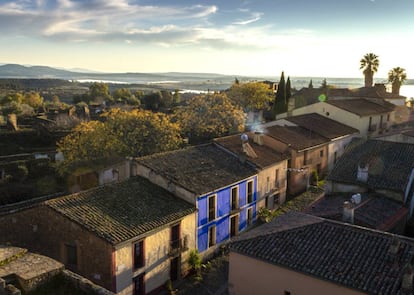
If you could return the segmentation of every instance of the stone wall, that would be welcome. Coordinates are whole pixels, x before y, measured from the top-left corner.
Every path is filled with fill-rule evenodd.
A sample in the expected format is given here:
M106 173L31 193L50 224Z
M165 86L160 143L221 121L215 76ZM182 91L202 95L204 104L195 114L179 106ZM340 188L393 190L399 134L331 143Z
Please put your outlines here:
M50 208L44 205L39 205L31 208L0 215L1 233L0 240L0 244L11 244L29 249L32 252L40 253L55 259L65 264L67 268L76 272L96 283L112 291L112 246L102 239L92 234L81 226L77 224ZM76 246L77 252L77 265L67 265L65 246L67 244Z

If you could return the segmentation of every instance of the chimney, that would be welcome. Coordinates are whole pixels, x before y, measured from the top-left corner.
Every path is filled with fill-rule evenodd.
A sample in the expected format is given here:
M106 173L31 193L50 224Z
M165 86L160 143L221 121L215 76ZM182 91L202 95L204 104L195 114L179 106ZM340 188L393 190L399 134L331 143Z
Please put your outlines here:
M257 130L254 134L254 138L253 140L256 144L261 145L263 145L263 133L262 133L258 131Z
M343 204L343 216L342 220L347 223L354 224L354 206L351 202L347 201L346 200Z
M391 244L388 250L388 253L394 255L395 255L399 252L400 246L400 240L395 236L394 236Z
M359 164L358 167L357 176L357 180L363 182L367 182L368 178L368 164Z
M413 294L413 269L411 265L409 263L405 266L404 271L401 286L402 295L403 294Z

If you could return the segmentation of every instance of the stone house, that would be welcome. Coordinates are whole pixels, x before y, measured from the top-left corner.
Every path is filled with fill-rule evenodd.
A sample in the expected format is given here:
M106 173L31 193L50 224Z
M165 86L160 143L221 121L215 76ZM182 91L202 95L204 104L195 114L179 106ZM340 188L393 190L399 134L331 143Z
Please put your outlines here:
M115 158L110 159L103 159L98 163L90 163L84 167L80 167L71 173L67 178L68 188L71 193L80 192L78 191L89 189L98 186L111 183L119 182L128 179L130 176L130 161L127 159Z
M217 138L214 141L217 145L235 156L235 157L244 159L254 165L258 171L257 207L257 209L265 207L269 209L273 209L284 203L286 199L286 194L287 184L286 177L287 165L290 155L286 153L282 153L272 149L264 143L268 141L267 135L261 133L248 132L243 135L233 135L225 137ZM247 143L252 148L250 152L245 147ZM244 135L245 140L241 139Z
M378 230L400 234L404 234L408 215L408 211L404 204L396 201L385 196L374 192L356 194L351 192L349 193L332 193L324 196L313 203L302 212L313 215L325 218L344 222Z
M65 270L63 264L51 258L35 253L31 253L26 249L10 246L0 245L0 295L14 295L27 294L34 291L40 294L41 290L48 290L48 295L52 292L60 293L76 292L76 294L105 295L114 295L114 293L98 286L85 278L75 274L71 271Z
M390 131L390 128L394 125L395 117L395 105L380 99L354 98L349 99L332 99L315 103L292 111L293 116L313 113L317 113L323 116L328 117L336 121L356 129L359 131L361 138L374 137Z
M327 194L341 193L345 192L365 194L375 192L403 205L409 209L409 216L412 216L414 208L414 144L401 143L370 139L366 141L362 140L355 140L350 143L342 158L340 158L327 178L326 189Z
M405 130L402 130L404 131L399 130L395 132L386 134L382 136L376 138L376 139L388 141L397 142L407 143L414 144L414 129L409 129Z
M293 116L267 123L263 126L298 126L306 129L311 133L316 133L329 140L327 154L328 158L327 171L329 172L333 167L337 160L342 156L348 143L355 137L359 137L359 130L331 119L316 113L309 113L307 114Z
M211 255L223 244L246 229L256 221L257 199L257 172L254 166L248 162L237 158L215 145L211 143L139 158L132 165L132 175L140 175L197 207L196 236L197 251L205 258Z
M147 294L156 293L163 288L168 280L174 281L187 273L189 250L195 248L195 206L176 197L165 190L140 177L135 177L126 181L103 186L50 200L18 210L0 216L1 232L0 243L11 242L15 245L22 246L32 251L41 253L64 263L67 268L118 294Z
M287 173L287 194L294 195L301 193L307 189L311 181L311 175L314 170L318 175L322 175L326 173L328 168L328 150L330 140L316 133L299 126L279 126L275 125L264 127L263 132L267 136L263 138L264 144L281 153L290 155L285 173Z
M406 237L329 220L296 212L290 212L268 223L255 229L230 244L229 265L229 294L245 295L243 294L286 294L304 294L309 295L320 294L412 294L414 290L413 285L413 275L412 254L414 250L414 240Z

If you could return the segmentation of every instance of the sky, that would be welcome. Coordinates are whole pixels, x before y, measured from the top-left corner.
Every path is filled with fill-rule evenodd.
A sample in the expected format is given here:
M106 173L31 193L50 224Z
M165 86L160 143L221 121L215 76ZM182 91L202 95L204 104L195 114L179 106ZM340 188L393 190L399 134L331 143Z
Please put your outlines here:
M413 0L210 0L104 0L20 0L16 1L0 0L0 63L14 63L26 65L40 65L71 69L85 69L103 72L187 72L228 74L238 76L279 76L283 70L287 76L338 77L362 77L359 60L367 53L371 52L379 56L380 66L374 77L387 77L388 71L397 66L405 68L408 78L414 77L414 41Z

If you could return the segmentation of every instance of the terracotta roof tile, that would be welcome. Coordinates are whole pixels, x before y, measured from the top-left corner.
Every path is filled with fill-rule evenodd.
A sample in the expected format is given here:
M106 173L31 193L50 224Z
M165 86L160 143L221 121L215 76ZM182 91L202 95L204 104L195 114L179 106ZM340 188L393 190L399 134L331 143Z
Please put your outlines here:
M183 187L196 194L201 195L229 185L257 174L257 172L253 165L241 161L237 158L213 144L205 144L184 149L163 153L156 154L136 159L137 162L149 168L158 174L162 175L171 181L178 184Z
M153 184L144 178L136 177L120 183L102 186L93 189L70 195L47 201L44 203L49 207L81 225L98 236L106 240L112 244L116 244L141 235L156 228L161 227L178 220L196 211L194 206L174 196L167 191Z
M268 135L291 146L295 150L299 151L314 147L320 145L329 143L329 139L326 138L316 133L299 126L271 126L266 128L264 133Z
M355 139L347 148L345 152L335 165L333 169L326 179L328 180L345 183L358 184L362 184L357 179L358 165L361 163L368 163L368 179L366 185L373 188L380 189L386 189L393 190L397 192L404 192L408 182L411 172L414 167L414 144L392 142L377 140L369 140L363 143Z
M289 158L291 155L278 152L264 145L259 145L255 143L253 139L254 134L250 132L245 134L247 134L249 139L249 143L257 155L259 157L255 158L247 157L246 159L254 164L260 168L264 168L268 166L273 165ZM243 151L242 144L240 137L242 135L233 135L231 136L223 137L215 139L214 141L221 146L233 153L237 156L242 157L246 155ZM262 136L267 136L263 134Z
M394 111L395 106L389 103L383 102L379 103L374 101L362 98L356 98L352 99L331 99L327 101L327 103L342 109L360 116L368 116L378 114L384 114Z
M242 239L229 244L232 251L296 271L370 294L402 294L401 285L405 266L412 263L414 248L414 240L382 232L322 219L315 219L314 223L270 233L263 231L262 235L247 239ZM389 250L396 238L400 241L398 254L392 254Z
M297 125L312 131L324 137L331 139L331 140L342 136L354 134L360 132L356 129L331 119L323 116L316 113L310 113L312 114L307 114L289 117L285 119Z
M407 210L402 204L386 197L378 195L370 195L362 194L362 202L358 205L356 205L354 213L354 224L380 230L389 230L392 228L394 219L402 213L406 214ZM321 217L342 221L343 203L350 200L352 193L347 194L340 194L328 195L313 203L311 207L307 208L306 213L307 213ZM391 228L385 227L387 226L391 226Z

